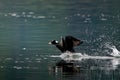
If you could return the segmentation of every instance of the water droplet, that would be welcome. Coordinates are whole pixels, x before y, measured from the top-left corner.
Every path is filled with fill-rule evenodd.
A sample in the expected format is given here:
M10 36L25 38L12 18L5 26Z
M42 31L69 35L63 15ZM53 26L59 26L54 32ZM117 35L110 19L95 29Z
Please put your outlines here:
M26 50L26 48L22 48L22 50Z

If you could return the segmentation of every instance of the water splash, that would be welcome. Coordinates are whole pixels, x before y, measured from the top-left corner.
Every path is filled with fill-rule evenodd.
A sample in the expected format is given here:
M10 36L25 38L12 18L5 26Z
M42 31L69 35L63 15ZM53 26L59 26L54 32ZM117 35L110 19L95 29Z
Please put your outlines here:
M105 64L107 65L107 69L115 69L113 70L117 69L117 68L120 63L120 58L112 56L91 56L86 54L78 53L64 53L60 55L53 55L50 57L56 58L54 57L59 58L60 58L64 60L69 62L70 61L77 61L81 62L81 61L90 59L97 60L105 60L106 61ZM104 63L104 62L103 61L103 63ZM101 64L102 66L102 63ZM105 68L106 70L106 67Z
M116 57L104 56L91 56L86 54L78 53L64 53L60 55L54 55L50 56L55 58L56 57L60 57L62 59L68 61L66 60L71 60L80 61L84 59L114 59Z
M91 56L84 53L85 54L81 53L71 53L69 52L63 53L60 55L53 55L50 57L59 57L64 60L76 60L89 59L109 59L120 58L120 51L116 48L117 47L111 44L113 43L109 43L109 42L104 45L106 49L105 53L106 51L108 55L109 53L109 56Z
M120 51L117 51L119 50L115 47L117 46L113 46L109 49L112 49L112 51L111 55L116 57L120 57Z
M60 58L64 60L82 60L83 58L84 56L84 58L89 56L87 54L77 53L64 53L60 55Z
M114 57L120 57L120 51L116 48L117 47L109 43L107 43L105 44L106 48L107 48L111 50L111 52L109 51L107 51L108 54Z

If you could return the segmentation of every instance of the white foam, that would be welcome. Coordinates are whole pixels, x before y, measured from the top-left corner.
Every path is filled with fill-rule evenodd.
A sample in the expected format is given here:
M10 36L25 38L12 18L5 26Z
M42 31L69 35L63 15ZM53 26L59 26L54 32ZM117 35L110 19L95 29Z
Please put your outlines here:
M106 48L107 48L113 51L111 52L107 52L108 54L114 57L120 57L120 51L116 48L117 47L109 43L107 43L105 44Z
M65 54L61 54L60 57L65 60L76 60L89 59L113 59L115 57L103 56L90 56L86 54L76 53L63 53Z
M117 51L119 50L115 47L117 46L113 46L109 49L112 49L112 51L111 55L116 57L120 57L120 51Z
M50 57L57 58L55 57L60 57L60 55L51 55Z
M85 59L114 59L116 57L103 56L90 56L86 54L78 53L63 53L60 55L53 55L50 57L58 57L64 60L80 60L78 61Z

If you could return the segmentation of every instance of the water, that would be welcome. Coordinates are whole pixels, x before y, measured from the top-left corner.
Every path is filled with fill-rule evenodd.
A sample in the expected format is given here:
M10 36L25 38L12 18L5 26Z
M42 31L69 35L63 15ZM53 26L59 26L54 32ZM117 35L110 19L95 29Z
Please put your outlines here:
M1 0L0 3L0 80L74 80L113 80L119 80L120 70L120 58L119 60L120 52L120 27L119 29L120 23L120 15L119 0L83 0L85 1L79 0L58 0L60 1L52 0L19 0L21 1L15 0ZM64 36L66 35L71 35L76 37L84 41L84 42L81 46L75 47L76 53L72 58L68 56L67 59L74 59L81 68L79 73L75 73L71 74L67 73L56 73L49 71L49 67L53 66L62 59L66 58L64 54L60 55L62 53L53 46L47 44L53 39L60 40L60 36Z

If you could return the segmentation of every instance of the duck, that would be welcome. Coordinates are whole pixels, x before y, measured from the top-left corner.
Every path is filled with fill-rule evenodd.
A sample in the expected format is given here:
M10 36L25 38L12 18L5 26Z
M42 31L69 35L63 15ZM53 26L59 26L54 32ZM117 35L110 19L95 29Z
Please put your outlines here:
M57 47L62 53L69 52L74 53L75 52L74 47L77 46L81 45L83 42L83 41L76 38L72 36L68 35L69 36L65 36L64 39L61 35L61 39L60 42L56 40L53 40L48 43L49 44L51 44Z

